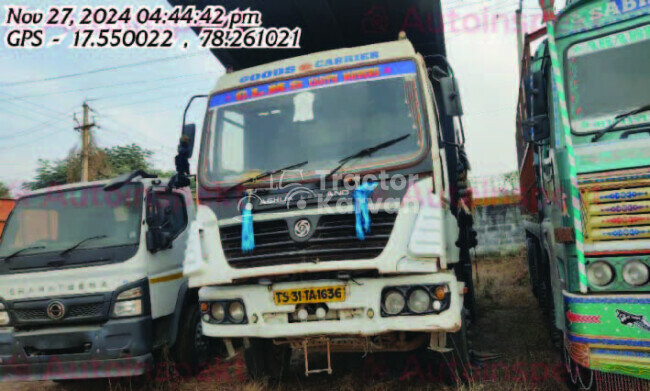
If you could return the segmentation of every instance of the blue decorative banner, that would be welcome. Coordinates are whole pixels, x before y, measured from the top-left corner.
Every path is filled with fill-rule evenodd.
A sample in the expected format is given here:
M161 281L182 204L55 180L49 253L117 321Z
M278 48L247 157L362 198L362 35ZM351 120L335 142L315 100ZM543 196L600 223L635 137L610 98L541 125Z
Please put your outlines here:
M363 67L348 69L321 74L263 84L252 87L217 94L211 97L209 107L211 108L234 103L238 103L260 98L316 88L328 85L334 85L354 82L362 80L377 79L412 74L416 74L416 67L415 62L408 60Z

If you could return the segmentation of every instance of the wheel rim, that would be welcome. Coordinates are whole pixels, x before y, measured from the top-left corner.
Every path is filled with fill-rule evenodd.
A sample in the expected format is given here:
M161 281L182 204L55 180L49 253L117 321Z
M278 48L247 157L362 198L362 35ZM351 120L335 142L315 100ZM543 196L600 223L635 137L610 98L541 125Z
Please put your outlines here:
M194 345L197 356L199 362L203 362L207 360L208 345L202 332L202 324L200 319L196 326L194 336Z

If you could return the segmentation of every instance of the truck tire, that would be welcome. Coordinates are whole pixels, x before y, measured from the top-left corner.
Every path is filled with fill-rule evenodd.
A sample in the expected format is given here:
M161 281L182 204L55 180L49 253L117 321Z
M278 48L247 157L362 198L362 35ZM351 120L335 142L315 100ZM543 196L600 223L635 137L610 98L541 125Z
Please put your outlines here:
M443 380L449 384L455 384L465 382L471 379L471 364L467 332L467 321L466 310L463 310L461 317L461 329L454 333L447 334L447 345L452 351L446 354L445 363L442 367L444 371L442 375Z
M527 259L529 276L533 294L537 299L539 296L539 287L538 283L539 277L539 266L538 257L539 259L538 247L535 239L529 237L526 241Z
M271 339L250 338L248 347L244 348L244 359L250 378L254 380L268 379L273 382L279 382L287 373L289 369L291 350L288 345L275 345Z
M179 326L177 340L172 350L173 357L180 371L182 376L195 376L206 364L209 357L209 345L206 337L202 335L201 315L197 304L193 304L184 309L181 318Z

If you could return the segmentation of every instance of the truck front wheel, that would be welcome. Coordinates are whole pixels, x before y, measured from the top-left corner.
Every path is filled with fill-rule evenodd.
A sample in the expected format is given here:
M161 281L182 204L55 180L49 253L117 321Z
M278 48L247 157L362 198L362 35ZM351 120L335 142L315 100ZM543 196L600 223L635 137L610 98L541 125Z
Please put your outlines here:
M184 375L196 375L208 361L209 351L209 345L207 339L202 333L201 315L197 304L193 304L184 309L180 322L178 335L176 343L173 349L173 355L178 367L187 371L189 368L189 373L184 373Z
M288 345L275 345L272 340L268 339L250 338L248 344L245 343L244 356L245 363L249 374L252 380L258 380L267 378L274 382L279 381L288 372L290 360L291 350Z

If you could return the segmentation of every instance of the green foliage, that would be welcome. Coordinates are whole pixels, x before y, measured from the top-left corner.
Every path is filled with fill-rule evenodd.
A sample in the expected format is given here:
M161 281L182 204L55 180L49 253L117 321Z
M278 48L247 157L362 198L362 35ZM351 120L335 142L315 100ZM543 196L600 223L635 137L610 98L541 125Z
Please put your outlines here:
M503 179L505 183L506 187L506 188L502 190L506 193L510 194L514 194L519 187L519 172L517 171L514 171L503 174Z
M11 196L11 192L9 188L5 183L1 182L0 183L0 198L10 198Z
M53 162L45 159L39 159L37 171L34 181L24 184L24 187L33 190L55 185L65 184L68 180L68 171L70 163L69 159L62 160Z
M134 144L123 146L116 146L108 148L92 148L89 157L89 181L113 178L118 175L141 169L151 172L152 168L148 160L152 156L153 152ZM26 189L34 190L55 185L78 182L81 176L81 157L79 152L71 152L65 159L54 161L39 159L36 177L33 181L23 184Z
M107 159L111 177L119 175L136 170L150 170L151 167L147 161L154 153L135 144L125 146L118 146L103 149Z

